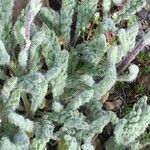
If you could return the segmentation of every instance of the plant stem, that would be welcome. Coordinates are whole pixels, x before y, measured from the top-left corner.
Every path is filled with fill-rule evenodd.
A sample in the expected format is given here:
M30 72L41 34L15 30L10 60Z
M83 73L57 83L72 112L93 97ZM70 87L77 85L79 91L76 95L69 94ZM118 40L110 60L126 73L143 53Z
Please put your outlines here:
M146 45L144 41L145 40L140 40L135 46L129 54L128 52L128 55L121 61L117 67L117 73L119 74L123 72L130 64L136 57L144 48Z

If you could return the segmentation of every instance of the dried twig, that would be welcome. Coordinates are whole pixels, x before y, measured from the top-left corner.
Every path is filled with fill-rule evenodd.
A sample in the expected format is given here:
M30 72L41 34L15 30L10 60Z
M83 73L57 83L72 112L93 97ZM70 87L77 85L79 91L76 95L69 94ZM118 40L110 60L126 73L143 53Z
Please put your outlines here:
M119 64L117 68L117 70L118 74L122 73L130 64L143 49L144 51L144 49L148 44L148 43L144 41L146 40L141 39L135 46L132 50Z

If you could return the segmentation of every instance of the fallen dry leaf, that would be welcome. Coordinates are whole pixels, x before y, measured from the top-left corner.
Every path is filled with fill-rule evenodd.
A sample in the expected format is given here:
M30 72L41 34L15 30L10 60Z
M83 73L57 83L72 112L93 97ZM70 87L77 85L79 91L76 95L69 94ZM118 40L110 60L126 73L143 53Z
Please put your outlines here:
M106 94L102 96L101 101L103 103L105 103L107 100L110 94L108 91Z
M108 101L104 103L104 108L105 106L106 110L110 110L115 111L121 107L123 103L123 101L121 100L117 100L113 101Z

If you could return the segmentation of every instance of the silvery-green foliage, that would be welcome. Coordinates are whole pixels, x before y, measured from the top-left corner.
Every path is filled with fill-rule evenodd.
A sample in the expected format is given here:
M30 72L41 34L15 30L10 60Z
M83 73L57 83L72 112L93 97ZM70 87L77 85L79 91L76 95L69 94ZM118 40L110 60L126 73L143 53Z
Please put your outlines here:
M85 142L87 139L91 139L91 143L92 141L92 137L94 137L94 136L98 131L98 133L102 133L102 132L104 128L109 122L113 122L114 121L110 119L114 118L112 119L116 118L116 115L115 114L111 112L108 112L104 113L103 111L103 116L102 114L100 118L99 113L98 115L99 117L96 118L98 119L93 120L90 124L90 125L89 129L85 130L83 134L84 135L83 138Z
M0 21L1 19L0 24L0 37L6 45L7 46L8 46L7 43L8 45L10 41L9 41L10 39L9 38L12 25L11 18L12 20L12 10L14 2L14 0L6 0L8 1L4 0L0 0Z
M119 0L103 0L102 5L102 18L99 18L95 26L91 37L87 39L77 40L81 32L82 28L88 28L88 23L92 23L92 17L96 12L98 0L88 0L74 1L62 0L62 5L59 12L55 11L50 8L41 8L42 4L40 0L30 0L28 5L22 12L13 26L11 19L12 13L13 1L7 0L0 0L0 56L0 78L4 83L1 88L0 99L0 118L1 124L0 145L0 149L13 150L39 150L48 149L47 144L51 139L58 141L58 149L61 150L63 144L66 150L94 150L93 137L97 134L102 133L105 126L110 122L114 125L114 137L110 138L105 148L109 150L112 145L115 150L124 149L128 146L133 149L144 146L140 137L144 132L149 123L149 107L146 103L145 97L138 102L130 113L123 118L119 120L114 112L103 110L101 100L102 96L108 92L117 81L131 81L135 79L140 69L135 65L130 65L127 72L118 75L116 67L119 62L128 54L135 45L135 40L138 33L138 25L130 20L129 14L135 15L136 10L140 10L145 1L134 0L123 3ZM112 19L110 16L111 5L120 5L122 3L124 9L114 13ZM115 25L122 19L126 19L127 23L127 29L123 29ZM149 44L149 32L143 38L144 44ZM37 24L34 20L35 16L39 18L42 24ZM109 42L109 36L110 33L114 36ZM87 35L86 30L81 34ZM70 37L72 30L74 35ZM85 108L89 112L83 112Z
M128 52L132 50L132 49L135 45L136 35L137 37L139 26L136 24L130 27L126 30L124 29L120 29L118 32L118 38L120 43L119 47L118 56L118 60L116 61L120 62L122 58L122 57L126 56Z
M43 29L45 33L46 39L43 43L43 50L42 52L46 62L48 68L51 69L53 66L56 67L57 71L55 73L56 76L51 80L49 81L52 87L52 92L54 97L56 97L62 94L66 83L67 73L68 62L69 54L66 50L61 51L61 48L59 43L58 38L53 31L49 30L45 25L43 28ZM58 74L56 73L58 70Z
M107 150L111 149L114 145L118 145L116 146L116 150L117 150L117 146L124 150L124 149L132 147L132 149L135 149L136 145L139 144L138 145L138 149L140 149L140 143L138 144L138 142L136 140L141 137L138 137L143 134L147 127L150 122L150 106L147 105L147 98L148 97L144 96L134 105L132 111L130 112L123 118L119 120L115 127L114 133L114 137L110 137L112 138L106 143L106 148Z
M16 149L23 149L27 150L30 142L29 143L29 139L26 133L25 132L20 130L20 131L17 132L13 137L13 143L14 141L16 146L17 145Z
M124 1L122 0L111 0L115 3L113 4L119 5Z
M103 11L106 15L109 11L111 6L111 0L105 0L106 1L103 1L102 5L103 7Z
M105 112L98 112L104 115L103 116L103 117L98 116L99 119L87 122L86 121L84 117L80 117L80 116L74 114L70 119L67 116L67 121L65 118L65 122L66 122L63 127L62 127L60 132L56 133L61 137L63 136L64 138L69 135L70 135L74 138L72 140L74 139L74 143L71 144L74 144L81 143L83 138L84 142L84 144L83 146L85 149L85 145L90 145L90 147L93 147L92 142L92 137L98 132L102 132L103 129L106 124L111 121L112 118L116 118L117 117L112 115L116 115L108 112L107 112L103 111ZM70 149L72 148L70 147L74 145L69 145ZM75 137L77 138L75 140L74 136Z
M85 150L94 150L94 146L91 144L87 143L86 145L86 143L82 145L82 149Z
M62 111L64 107L63 106L60 102L54 101L52 105L52 110L58 113Z
M2 40L0 40L0 65L4 65L9 63L10 59L10 57L5 48L5 46Z
M43 41L44 43L45 38L45 34L41 31L40 31L36 33L35 33L32 38L30 47L30 51L29 56L30 56L29 58L30 72L35 72L39 70L42 66L43 63L41 63L41 59L43 58L40 57L41 53L40 51Z
M45 40L43 40L43 48L42 53L44 57L47 67L49 68L53 67L56 62L57 64L57 61L59 61L58 57L59 57L61 52L61 48L59 42L59 40L54 31L49 29L45 24L42 29L45 35Z
M107 50L106 38L104 34L97 34L94 40L78 45L77 50L78 48L79 53L83 55L82 59L86 62L87 62L93 65L94 66L95 66L101 61L104 54Z
M71 102L70 102L68 107L72 110L76 110L77 109L81 106L90 101L93 96L94 92L94 90L87 90L85 91L79 92L76 96L72 98Z
M29 7L30 11L29 9L29 13L31 10L32 14L32 15L36 16L36 14L40 11L42 3L41 4L41 0L30 0Z
M18 108L20 100L20 91L16 89L16 90L12 92L8 100L7 101L7 108L10 109L11 107L12 110L16 110L14 109Z
M79 144L76 139L76 138L69 135L65 135L64 138L68 147L68 150L81 150L81 147L80 149Z
M104 32L109 32L114 31L112 32L116 31L116 29L115 24L113 20L109 18L104 18L102 21L102 23L101 28L102 32L106 33Z
M28 119L27 119L24 117L20 115L15 113L16 112L8 112L8 119L10 122L11 123L20 128L21 130L31 133L34 131L34 122Z
M97 84L96 83L94 87L95 91L95 97L97 97L101 98L106 92L107 90L108 92L115 83L117 79L117 74L115 64L116 66L117 58L117 49L118 51L117 47L114 47L110 49L109 50L107 54L108 56L107 60L108 59L107 65L108 69L106 70L106 74L104 78Z
M1 110L1 115L0 115L3 119L3 117L6 118L7 118L9 110L17 110L15 109L19 106L20 96L20 92L18 90L14 90L16 89L17 79L18 78L11 78L7 80L6 81L2 89L1 90L0 100Z
M0 18L2 20L1 24L4 25L3 28L6 24L7 26L7 22L8 24L11 19L12 13L12 9L14 2L13 0L7 0L9 1L1 0L0 3L1 4L0 7L0 15L1 13Z
M0 79L3 80L7 80L8 78L9 77L5 74L4 70L0 70Z
M15 86L17 82L17 78L11 78L7 80L4 85L1 91L1 95L3 103L7 102L11 94L11 93L15 88Z
M129 73L122 76L118 76L118 81L123 81L130 82L136 79L137 76L139 72L139 67L138 66L133 64L134 65L132 65L127 69L129 69Z
M86 27L87 24L89 20L94 14L95 13L98 1L99 0L92 0L94 1L88 0L82 0L77 7L77 12L78 14L77 19L78 21L76 27L76 29L77 37L80 32L81 28Z
M150 44L150 31L144 35L144 42L147 46L148 45Z
M62 4L60 13L61 13L60 21L61 35L63 35L64 40L67 45L70 41L70 31L71 27L70 29L72 22L72 18L74 11L74 9L76 2L75 0L69 0L71 1L66 0L62 0Z
M59 95L63 94L64 89L66 85L67 76L67 72L68 62L69 54L68 52L64 50L59 57L60 57L60 62L58 62L58 65L61 69L60 73L51 81L50 81L52 88L53 95L54 97L58 97Z
M58 32L59 25L60 17L59 13L51 9L49 9L45 7L41 8L41 9L38 14L38 18L44 23L51 29L54 29L55 32Z
M150 122L150 106L147 106L147 97L142 97L134 106L132 111L128 114L122 119L120 119L115 128L114 135L115 135L115 139L118 144L127 145L135 141L136 138L143 134L146 128Z
M8 150L22 150L20 149L28 150L29 142L28 136L22 131L21 131L17 133L12 137L14 138L10 139L9 138L4 136L1 138L0 145L0 149L3 150L3 149Z
M80 76L82 82L86 85L90 87L92 87L93 86L95 82L92 77L93 76L91 76L87 74L83 75Z
M113 17L116 23L117 22L121 22L119 21L124 20L128 19L138 11L140 11L142 7L146 5L146 4L145 0L129 0L128 2L124 4L123 8L113 15Z
M44 102L43 103L44 99L44 98L47 92L48 85L44 77L41 73L35 73L31 74L28 74L28 75L21 78L19 82L18 80L18 85L17 85L20 90L24 92L29 93L32 95L31 102L31 108L30 108L32 112L35 112L37 108L41 106Z
M51 139L53 138L53 134L54 126L51 122L52 121L44 120L35 124L35 133L36 137L34 138L30 147L32 149L41 150L45 148L46 147L46 143Z
M14 30L14 35L16 39L16 43L18 44L22 44L23 42L23 37L21 33L21 28L24 24L25 18L25 10L23 9L19 17L18 16L18 20L16 21L13 30L14 28L13 32Z

